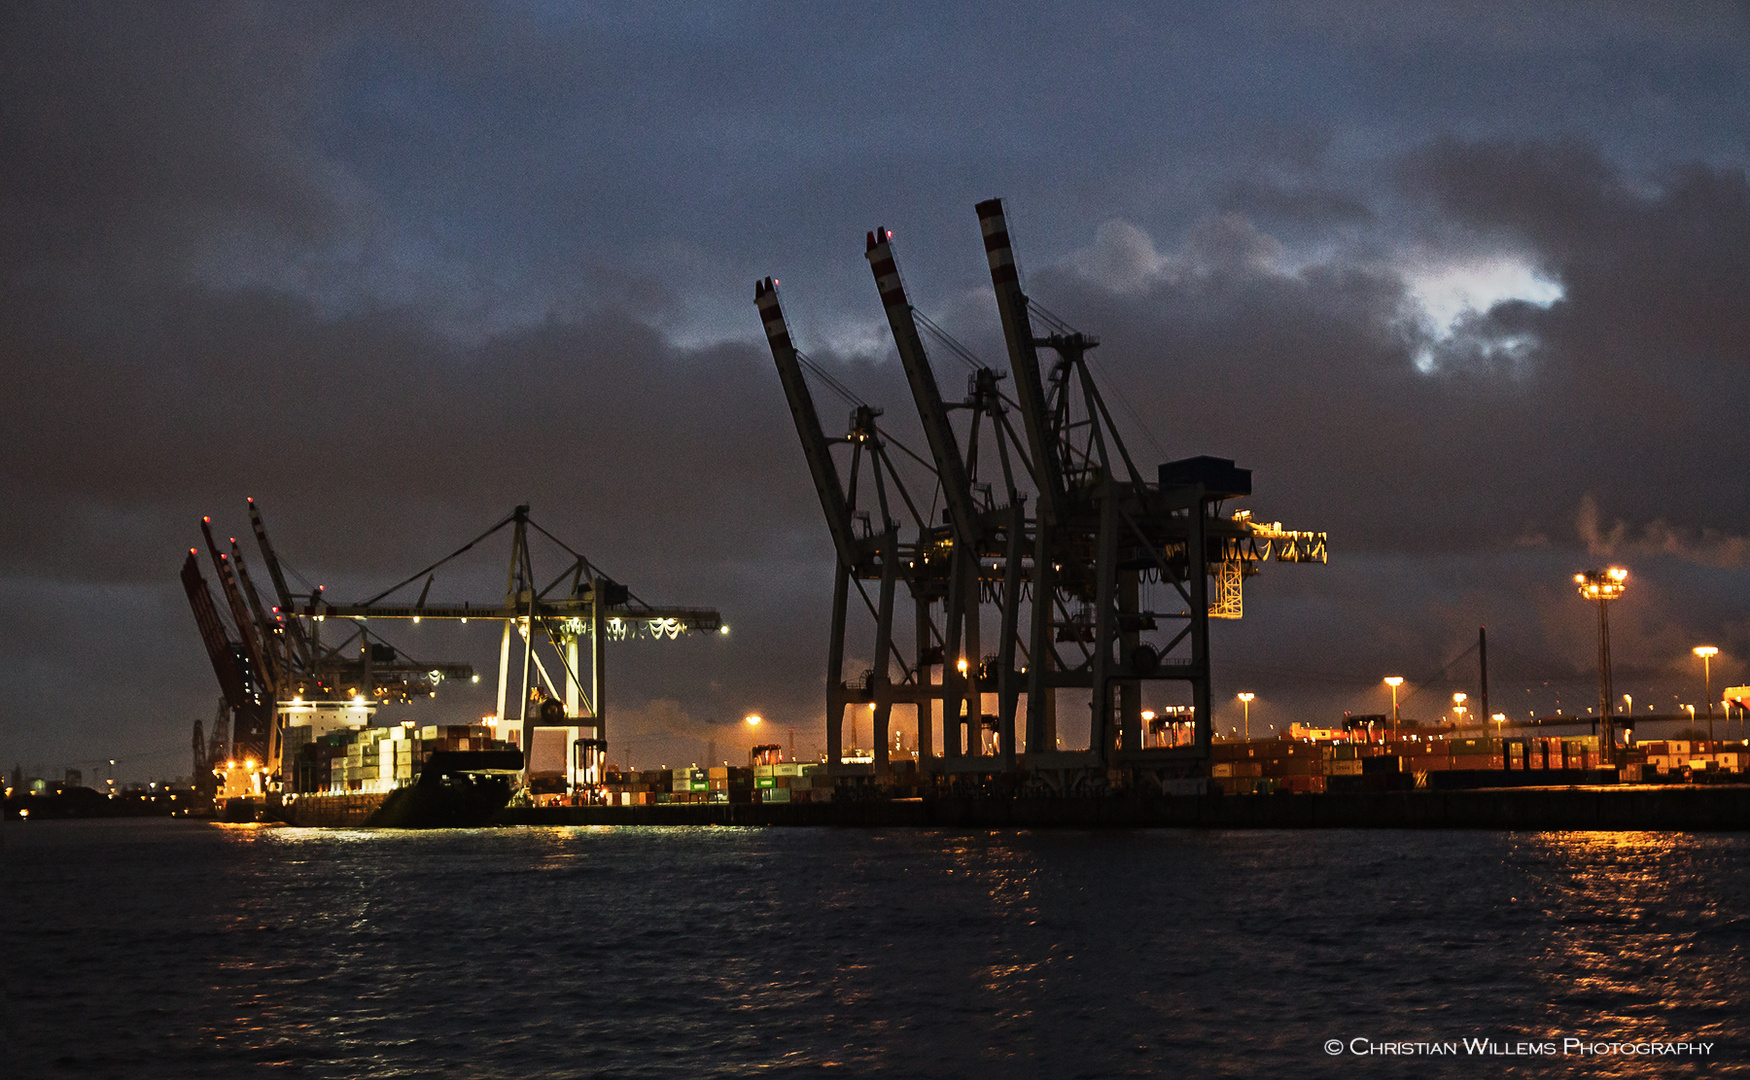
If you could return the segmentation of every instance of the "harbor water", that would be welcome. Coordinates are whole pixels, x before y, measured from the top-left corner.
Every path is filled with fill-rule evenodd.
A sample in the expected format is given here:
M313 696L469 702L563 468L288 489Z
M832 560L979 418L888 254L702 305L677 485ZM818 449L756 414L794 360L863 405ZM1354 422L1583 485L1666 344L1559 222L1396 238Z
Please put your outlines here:
M1750 1039L1750 836L1450 831L1005 831L689 828L510 828L421 832L232 827L153 819L4 824L6 1076L504 1077L838 1075L921 1077L1676 1075L1744 1067Z

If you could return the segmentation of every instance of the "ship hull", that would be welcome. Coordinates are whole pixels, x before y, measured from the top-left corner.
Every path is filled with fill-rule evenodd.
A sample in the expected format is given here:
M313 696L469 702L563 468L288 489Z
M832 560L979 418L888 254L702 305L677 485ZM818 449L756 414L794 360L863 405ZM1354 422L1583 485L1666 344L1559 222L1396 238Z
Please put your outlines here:
M509 803L513 779L521 765L521 754L514 751L434 752L415 783L385 792L319 793L295 795L282 800L272 816L294 826L319 827L426 828L465 828L482 826Z

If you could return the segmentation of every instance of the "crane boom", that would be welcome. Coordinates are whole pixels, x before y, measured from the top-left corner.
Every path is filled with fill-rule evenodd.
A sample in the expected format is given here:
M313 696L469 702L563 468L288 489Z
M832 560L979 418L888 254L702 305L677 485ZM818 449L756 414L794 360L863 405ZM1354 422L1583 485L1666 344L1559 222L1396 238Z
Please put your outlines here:
M219 550L212 532L210 517L203 517L202 529L232 616L255 676L271 697L275 691L264 655L265 651L239 588L228 557Z
M273 619L263 604L249 576L236 538L232 536L230 556L242 592L263 641L263 656L266 666L264 670L270 683L277 686L281 683L282 667L278 653L266 644L275 636L277 629L277 620Z
M969 553L976 552L981 531L964 458L948 419L947 411L920 336L891 247L891 233L882 227L867 234L866 257L869 261L938 473L956 542Z
M469 606L445 605L423 606L374 604L338 605L321 601L295 606L290 613L301 618L440 620L511 620L533 618L544 620L586 619L593 609L589 598L548 601L536 598L513 606ZM609 618L629 622L680 624L672 628L678 632L713 632L721 630L722 618L716 609L677 606L643 607L604 603L601 608Z
M841 563L853 567L859 562L851 515L840 478L793 344L777 291L777 281L769 277L756 283L755 298L810 472Z
M294 601L276 552L268 538L263 520L253 498L248 498L250 519L260 552L274 588L279 610L283 613L290 613L294 606ZM287 618L286 629L292 641L294 652L307 667L312 659L310 650L301 625L297 620Z
M227 703L238 710L248 703L248 695L227 635L221 622L209 588L200 572L197 559L197 549L190 548L181 573L181 579L190 602L198 629Z
M1067 498L1057 452L1056 439L1050 420L1037 348L1032 329L1027 298L1020 284L1001 199L992 199L976 204L1003 330L1008 349L1015 390L1024 423L1042 513L1054 520L1061 518Z

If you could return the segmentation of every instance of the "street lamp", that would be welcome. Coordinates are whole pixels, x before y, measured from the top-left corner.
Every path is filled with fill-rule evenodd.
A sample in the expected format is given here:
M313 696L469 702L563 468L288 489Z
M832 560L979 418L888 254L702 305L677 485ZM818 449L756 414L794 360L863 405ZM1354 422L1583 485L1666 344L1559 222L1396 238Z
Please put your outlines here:
M1392 701L1392 729L1395 737L1399 725L1398 688L1403 684L1404 678L1397 676L1391 676L1384 679L1385 684L1390 688Z
M1250 692L1243 692L1237 695L1238 699L1242 702L1244 712L1245 738L1249 742L1249 706L1256 696Z
M763 717L758 714L750 714L745 717L745 722L751 727L756 727L763 722Z
M1704 677L1706 709L1709 722L1709 739L1711 744L1714 738L1712 701L1711 694L1711 658L1719 653L1718 648L1710 645L1696 646L1692 651L1695 655L1702 658L1704 662Z
M1605 755L1603 763L1608 765L1614 764L1614 734L1612 730L1612 715L1611 666L1607 606L1609 601L1621 598L1626 590L1627 570L1620 567L1609 567L1604 569L1584 571L1574 574L1574 580L1581 598L1597 602L1599 617L1599 664L1600 698L1599 722L1601 722Z
M1457 716L1457 726L1462 728L1463 722L1463 716L1467 710L1463 703L1467 700L1467 694L1463 692L1455 692L1452 696L1454 703L1454 711Z

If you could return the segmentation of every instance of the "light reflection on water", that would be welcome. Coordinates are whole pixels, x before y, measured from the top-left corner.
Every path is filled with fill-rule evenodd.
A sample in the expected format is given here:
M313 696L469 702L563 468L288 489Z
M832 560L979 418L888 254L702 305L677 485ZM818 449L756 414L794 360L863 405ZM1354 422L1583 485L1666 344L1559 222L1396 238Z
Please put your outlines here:
M5 941L13 1043L7 1069L144 1077L220 1076L270 1064L304 1077L549 1077L672 1071L704 1076L817 1071L830 1065L897 1076L1256 1075L1475 1075L1487 1062L1327 1058L1324 1040L1704 1038L1720 1044L1712 1065L1744 1062L1750 837L1607 833L1052 831L688 829L531 829L427 832L216 828L183 822L7 823L3 833L10 912ZM1538 1062L1540 1074L1622 1075L1649 1067L1641 1060Z
M1538 907L1542 923L1557 928L1537 953L1535 969L1553 998L1594 1018L1589 1027L1617 1041L1649 1041L1669 1037L1674 1009L1688 1017L1685 1027L1695 1038L1729 1044L1743 1041L1746 979L1742 969L1746 939L1742 869L1745 847L1742 837L1693 836L1652 833L1545 833L1526 838L1521 851L1529 901ZM1564 1027L1565 1016L1546 1017L1542 1038ZM1633 1072L1636 1066L1620 1061L1605 1066L1608 1074Z

